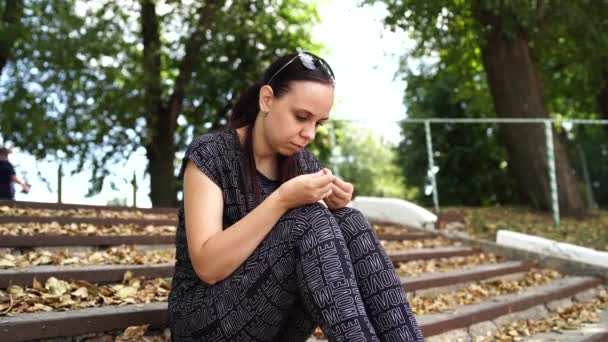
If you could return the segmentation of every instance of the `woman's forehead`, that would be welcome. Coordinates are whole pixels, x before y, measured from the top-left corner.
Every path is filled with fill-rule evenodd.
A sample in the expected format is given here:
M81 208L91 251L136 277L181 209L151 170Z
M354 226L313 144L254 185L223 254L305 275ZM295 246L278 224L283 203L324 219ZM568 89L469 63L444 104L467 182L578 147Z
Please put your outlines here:
M315 115L325 115L333 105L334 94L334 90L333 86L319 83L317 82L294 82L291 86L286 98L292 106L308 111Z

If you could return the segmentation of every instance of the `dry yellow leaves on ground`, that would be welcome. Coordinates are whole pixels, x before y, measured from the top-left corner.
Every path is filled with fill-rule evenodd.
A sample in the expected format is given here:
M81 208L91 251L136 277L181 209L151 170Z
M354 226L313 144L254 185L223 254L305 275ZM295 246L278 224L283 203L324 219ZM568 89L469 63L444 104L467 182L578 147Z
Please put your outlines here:
M124 224L108 226L97 226L90 224L78 224L74 223L68 224L60 224L56 222L50 223L4 223L0 224L0 235L12 235L16 236L27 235L27 236L48 234L51 235L69 235L73 236L78 235L174 235L177 227L168 225L164 226L156 226L152 225L144 226L140 226Z
M63 250L64 251L33 250L25 252L21 254L8 254L0 255L0 269L4 269L20 267L26 267L42 265L87 265L110 264L156 264L173 262L175 259L175 253L174 249L143 250L139 249L134 246L122 245L90 252Z
M576 329L587 323L596 322L599 318L599 314L604 310L608 309L608 292L604 288L594 299L589 302L583 303L578 303L565 308L561 308L555 312L550 313L548 316L540 320L518 320L507 326L499 328L492 337L487 338L486 341L499 341L504 342L517 341L534 334L553 331L557 332Z
M177 210L175 213L151 213L140 210L129 210L121 211L103 210L87 209L83 208L75 209L54 209L32 208L15 208L5 205L0 207L0 216L19 216L42 217L59 217L104 218L135 219L176 219Z
M141 277L133 277L128 271L122 284L99 285L80 280L69 282L52 277L45 282L44 286L35 280L32 287L23 287L14 285L0 291L0 315L42 311L60 311L107 305L115 305L134 304L166 301L170 288L170 280L162 278L150 279L145 279Z
M397 225L383 224L374 224L372 225L376 232L380 234L382 233L386 233L395 234L408 232L408 230L403 227L395 226Z
M385 240L381 240L381 243L386 252L391 252L400 251L410 249L435 248L439 247L458 246L462 246L462 243L457 241L452 241L442 237L439 237L431 239L415 240L392 241Z
M485 264L494 264L500 261L500 258L493 254L478 253L473 255L461 257L442 258L425 260L417 260L401 263L396 266L396 270L399 275L405 277L418 275L424 273L434 273L460 269L466 269Z
M410 296L410 303L415 314L421 315L424 314L442 312L463 305L476 304L486 299L501 295L521 292L528 287L544 285L549 283L561 277L560 273L554 270L546 269L529 271L522 279L512 280L499 279L479 282L470 284L461 289L432 296Z

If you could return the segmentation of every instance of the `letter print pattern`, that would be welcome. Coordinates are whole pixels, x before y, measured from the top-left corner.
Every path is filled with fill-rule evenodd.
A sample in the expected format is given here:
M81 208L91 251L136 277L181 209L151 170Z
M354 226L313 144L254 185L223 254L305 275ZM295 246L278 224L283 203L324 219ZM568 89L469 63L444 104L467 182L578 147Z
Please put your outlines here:
M354 266L357 282L366 310L378 337L382 341L423 341L424 337L418 325L390 259L382 247L374 230L361 212L350 207L331 211L338 223L342 232ZM301 303L296 303L293 307L287 323L282 328L276 341L306 341L311 334L315 326L314 319L307 312Z
M193 269L188 254L182 203L178 215L179 221L176 237L176 264L169 300L169 323L174 341L306 341L315 326L320 325L330 341L420 341L422 337L391 264L365 218L356 211L332 212L317 204L290 210L284 215L247 260L228 278L214 285L206 284L199 279ZM182 175L186 160L190 160L222 189L224 198L224 227L230 226L245 215L245 198L239 188L241 158L238 137L233 129L198 137L188 146L180 175ZM302 174L320 170L320 165L312 153L305 149L296 157ZM388 269L381 284L362 286L363 275L374 269L377 276ZM267 197L279 184L258 174L263 198ZM356 227L344 227L345 222L356 222ZM360 238L370 233L375 239ZM362 225L361 218L368 226Z

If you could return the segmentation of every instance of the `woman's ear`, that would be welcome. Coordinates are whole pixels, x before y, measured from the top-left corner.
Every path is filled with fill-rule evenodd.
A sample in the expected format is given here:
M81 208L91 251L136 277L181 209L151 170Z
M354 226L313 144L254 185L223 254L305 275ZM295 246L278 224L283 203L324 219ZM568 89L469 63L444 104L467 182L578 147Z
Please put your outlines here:
M269 112L274 97L272 88L268 85L264 85L260 88L259 99L259 103L260 111L263 112Z

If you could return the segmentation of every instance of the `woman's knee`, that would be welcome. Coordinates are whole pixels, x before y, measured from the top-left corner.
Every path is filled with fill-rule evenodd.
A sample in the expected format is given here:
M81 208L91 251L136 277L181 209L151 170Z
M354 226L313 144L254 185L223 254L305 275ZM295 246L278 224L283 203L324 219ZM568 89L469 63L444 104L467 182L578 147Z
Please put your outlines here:
M332 209L331 211L332 213L338 220L349 217L355 217L358 219L366 220L366 219L362 212L359 210L355 208L349 207L344 207L342 208L336 209Z
M339 231L339 225L330 211L324 206L318 203L314 203L291 209L284 217L289 218L291 225L291 237L297 239L313 231L319 233L325 231Z
M331 210L338 223L346 239L349 240L354 237L362 233L367 232L373 231L373 228L365 216L360 210L354 208L347 207L335 210Z
M332 213L340 224L340 225L345 224L355 224L361 227L371 226L369 222L363 213L359 209L349 207L339 208L341 209L332 210Z

